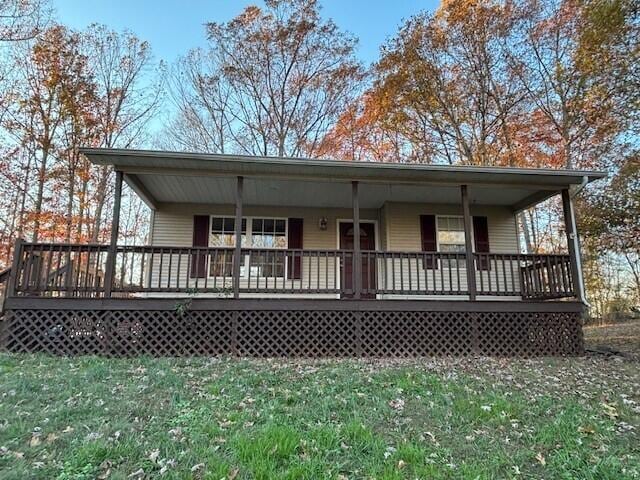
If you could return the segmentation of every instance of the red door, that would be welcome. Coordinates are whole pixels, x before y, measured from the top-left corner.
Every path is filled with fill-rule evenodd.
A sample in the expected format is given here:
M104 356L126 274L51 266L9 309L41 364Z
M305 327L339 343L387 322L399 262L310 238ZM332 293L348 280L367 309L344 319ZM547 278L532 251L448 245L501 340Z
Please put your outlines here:
M375 260L372 255L369 260L366 255L363 255L362 262L362 287L363 291L375 289ZM368 250L375 250L375 229L373 223L360 222L360 245L361 251ZM340 222L340 250L353 250L354 244L354 236L353 223L349 222L345 223ZM346 258L342 264L341 279L343 289L349 290L353 290L353 263L352 258ZM363 293L360 298L375 298L375 293ZM348 294L342 293L342 298L352 298L354 294Z

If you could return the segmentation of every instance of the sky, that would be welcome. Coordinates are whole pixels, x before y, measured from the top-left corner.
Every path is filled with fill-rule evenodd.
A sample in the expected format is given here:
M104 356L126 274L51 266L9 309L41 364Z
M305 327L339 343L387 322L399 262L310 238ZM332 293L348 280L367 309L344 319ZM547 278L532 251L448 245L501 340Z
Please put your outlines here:
M242 0L52 0L56 19L61 23L76 29L81 29L92 23L102 23L115 30L129 29L140 38L150 43L156 59L171 63L192 48L205 45L206 41L203 24L210 21L223 22L229 20L241 12L245 6L252 4L263 4L261 0L248 1ZM368 65L377 59L380 46L397 31L403 20L422 10L433 11L439 2L435 0L320 0L323 16L334 20L338 26L359 38L358 57Z

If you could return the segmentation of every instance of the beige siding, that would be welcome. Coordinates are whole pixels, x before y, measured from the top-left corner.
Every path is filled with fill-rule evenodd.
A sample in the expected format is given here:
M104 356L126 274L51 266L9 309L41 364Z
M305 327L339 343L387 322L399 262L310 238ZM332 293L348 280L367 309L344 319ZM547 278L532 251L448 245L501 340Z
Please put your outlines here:
M303 248L308 249L337 249L337 219L352 219L351 209L301 208L245 206L243 210L243 216L295 218L303 218ZM234 215L234 207L230 205L209 206L203 205L176 204L162 206L155 212L153 230L153 245L164 246L191 246L193 231L193 215ZM361 220L378 220L378 211L371 209L362 209L361 214ZM320 218L324 216L328 221L328 228L323 231L318 227Z
M462 215L461 207L456 205L420 204L396 203L386 203L385 208L385 215L387 220L388 244L388 251L420 251L421 247L420 226L419 219L420 215ZM515 215L506 207L471 206L471 215L487 216L488 222L490 248L492 252L501 253L518 253L518 245Z
M461 215L461 207L456 205L388 203L385 206L385 213L388 243L387 251L396 251L417 252L421 250L420 215ZM413 276L410 290L418 290L426 285L429 289L440 290L467 290L466 268L454 269L443 268L442 262L437 270L424 270L421 259L396 259L393 264L379 265L378 281L392 287L407 289L409 284L406 272L411 271ZM518 253L518 241L515 216L507 207L471 206L471 215L487 216L488 224L490 249L492 253ZM512 270L517 271L517 264L508 262L493 265L490 271L476 272L477 286L490 284L495 288L499 281L509 289L514 288ZM400 271L404 272L404 278L400 277ZM422 282L419 289L418 278Z
M352 218L351 209L298 208L245 206L242 216L251 217L303 218L303 248L311 250L334 250L338 248L338 221ZM153 227L153 246L192 246L193 215L234 215L234 207L230 205L209 206L176 204L163 206L155 212ZM336 288L337 266L335 260L319 255L319 258L303 258L302 263L302 278L298 280L286 280L286 288L298 288L302 286L317 285L328 288ZM175 287L177 278L167 283L167 279L159 278L160 258L155 258L150 282ZM361 221L378 221L379 216L378 210L364 209L361 212ZM183 262L180 267L179 280L183 286L189 280L192 285L194 281L187 278L187 264ZM260 287L273 287L275 281L279 287L284 280L271 278L261 280ZM227 289L231 287L231 280L216 282L216 287ZM328 221L327 230L319 229L319 219L324 216ZM241 288L247 287L247 279L241 279ZM169 258L163 258L162 262L165 269ZM199 285L203 286L203 280L199 279ZM174 273L176 268L174 259ZM250 286L256 286L254 282ZM163 271L162 277L166 275Z
M387 203L377 210L365 209L361 211L361 220L377 221L377 249L394 252L419 252L421 248L419 216L423 214L446 215L461 215L461 208L456 205ZM303 218L303 248L313 250L332 250L338 248L338 219L351 219L351 209L301 208L246 206L242 211L244 216L295 218ZM192 246L193 215L205 214L218 215L234 215L233 205L208 206L204 205L173 204L161 206L154 214L152 232L153 246ZM463 268L454 274L451 281L447 269L425 270L420 259L377 260L376 268L378 285L399 288L402 282L406 291L408 283L406 272L410 269L413 277L411 291L426 287L437 290L466 289L466 272ZM472 215L484 215L488 217L490 247L492 252L505 253L517 253L518 249L515 217L506 207L478 207L471 208ZM338 287L333 283L338 268L333 259L322 259L303 260L302 280L287 280L286 287L295 288L296 282L313 285L318 283L329 288ZM497 278L503 278L504 272L497 266L489 272L483 272L483 282L495 283ZM180 269L181 284L187 281L187 266L183 263ZM322 215L328 219L327 230L319 230L318 224ZM151 281L165 284L166 280L152 273ZM232 284L228 279L225 284L217 283L221 287L229 288ZM157 272L159 259L155 258L153 271ZM401 263L405 273L402 279L399 272ZM163 263L166 269L168 259L163 257ZM477 273L477 280L479 285L481 273ZM265 280L272 284L274 279ZM247 286L244 279L241 286ZM168 285L175 287L175 282Z

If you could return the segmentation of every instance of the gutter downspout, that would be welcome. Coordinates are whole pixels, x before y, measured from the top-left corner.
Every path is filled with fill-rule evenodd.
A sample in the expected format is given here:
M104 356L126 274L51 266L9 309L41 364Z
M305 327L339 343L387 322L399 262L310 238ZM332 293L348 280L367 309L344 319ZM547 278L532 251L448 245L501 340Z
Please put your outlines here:
M583 272L582 261L581 244L577 230L574 230L574 235L578 235L578 241L576 242L578 251L577 256L578 270L579 278L578 280L582 286L583 291L585 291L585 286ZM586 175L582 177L582 181L570 194L571 199L576 198L584 189L590 180ZM587 301L586 294L582 300L587 309L591 309L591 304Z

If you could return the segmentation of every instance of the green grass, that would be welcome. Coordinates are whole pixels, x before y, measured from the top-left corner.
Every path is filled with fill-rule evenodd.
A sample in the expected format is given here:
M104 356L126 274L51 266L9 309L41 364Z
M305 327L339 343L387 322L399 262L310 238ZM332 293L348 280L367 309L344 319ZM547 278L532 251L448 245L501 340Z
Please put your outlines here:
M637 363L587 359L502 361L485 359L391 362L338 361L301 362L198 359L147 359L55 358L33 355L14 356L0 354L0 477L4 479L44 478L49 479L146 478L267 479L319 479L510 478L609 479L640 478L640 392Z

